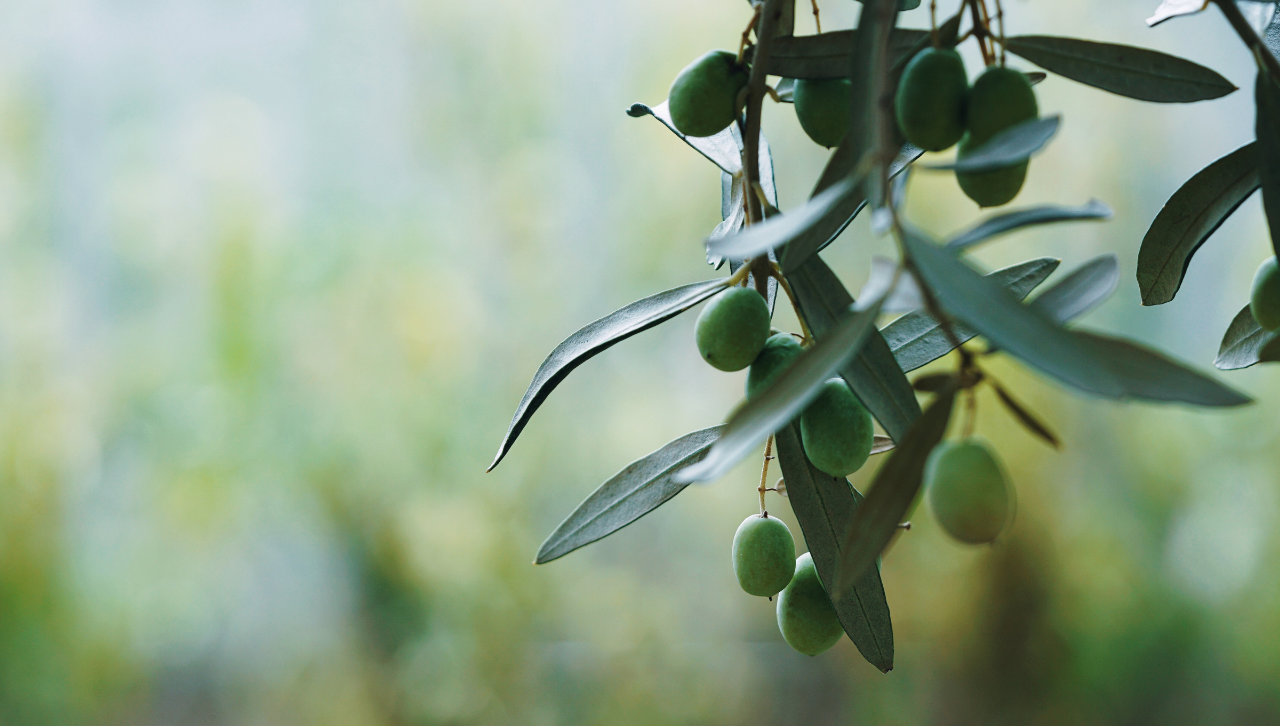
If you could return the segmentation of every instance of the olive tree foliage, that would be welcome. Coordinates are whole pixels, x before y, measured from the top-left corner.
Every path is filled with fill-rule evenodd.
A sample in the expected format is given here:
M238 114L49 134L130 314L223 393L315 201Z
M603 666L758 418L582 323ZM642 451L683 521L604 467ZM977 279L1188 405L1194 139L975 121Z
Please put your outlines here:
M667 502L691 483L714 481L767 442L775 443L788 497L812 557L847 634L867 660L885 673L893 666L893 631L877 561L920 492L926 458L942 439L958 396L988 384L1019 422L1053 446L1058 439L981 368L984 357L1002 351L1063 386L1101 399L1162 401L1209 407L1241 406L1250 399L1192 367L1134 342L1074 326L1071 321L1104 300L1118 284L1115 255L1098 257L1025 302L1055 271L1059 261L1044 257L986 274L965 256L969 248L1030 225L1106 219L1112 212L1098 200L1079 206L1048 205L998 212L949 240L936 241L901 213L906 177L924 153L903 140L895 121L894 93L906 62L922 49L976 42L988 64L1012 54L1048 72L1111 93L1150 103L1190 103L1216 99L1238 90L1220 74L1191 61L1144 48L1065 37L1004 35L999 0L957 0L955 14L941 22L934 2L931 31L897 29L899 0L866 0L856 29L794 36L795 0L751 0L740 58L750 71L735 122L712 136L692 138L678 132L666 104L631 106L631 117L652 117L721 170L722 221L703 241L708 262L718 270L726 260L733 274L656 293L584 326L555 348L535 373L489 468L497 467L547 395L577 366L618 342L662 323L737 284L755 286L774 307L775 297L789 301L800 321L807 348L794 365L720 424L687 434L629 465L600 486L546 539L535 560L543 564L615 532ZM1145 306L1173 300L1195 251L1259 187L1275 248L1280 251L1280 65L1269 29L1274 4L1220 0L1164 0L1147 24L1200 14L1189 22L1228 22L1257 61L1255 141L1209 164L1177 190L1149 226L1137 259L1137 280ZM797 79L848 78L851 90L848 129L819 176L807 203L783 213L778 210L770 150L761 131L761 105L768 99L788 103ZM812 465L801 446L797 418L826 380L841 376L887 435L876 437L877 471L868 497ZM867 207L875 234L892 234L899 254L894 263L879 265L857 301L819 254ZM1061 118L1050 116L1018 124L952 164L921 168L977 173L1023 163L1053 139ZM1261 328L1247 306L1229 325L1215 364L1224 371L1280 359L1280 335ZM907 373L957 350L955 370L908 380ZM881 326L886 312L906 313ZM1032 84L1045 74L1027 73Z

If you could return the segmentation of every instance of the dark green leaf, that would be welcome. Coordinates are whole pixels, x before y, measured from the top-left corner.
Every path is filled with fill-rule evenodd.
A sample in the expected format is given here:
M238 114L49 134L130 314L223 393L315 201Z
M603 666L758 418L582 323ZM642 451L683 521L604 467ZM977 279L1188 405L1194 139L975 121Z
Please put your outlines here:
M1207 406L1233 406L1249 402L1248 398L1222 384L1131 342L1065 329L1044 310L1022 304L991 279L982 276L948 251L932 243L912 229L903 236L903 244L942 306L997 346L1052 377L1082 391L1109 398L1121 399L1130 397Z
M714 295L725 287L725 278L686 285L651 296L630 304L580 329L556 347L540 366L518 406L493 462L487 470L492 470L504 457L533 414L556 386L577 366L620 341L662 323Z
M810 199L800 208L748 227L735 234L707 241L707 253L730 259L749 259L795 240L810 237L824 241L844 228L864 203L859 197L857 180L849 179Z
M1014 36L1006 39L1006 49L1058 75L1123 96L1140 100L1165 103L1184 103L1218 98L1237 90L1235 86L1215 71L1185 59L1144 48L1053 36Z
M742 169L742 162L738 147L730 130L733 125L710 137L689 137L678 131L674 126L669 113L668 102L664 101L657 106L651 107L641 103L635 103L627 111L628 115L636 118L651 115L665 126L675 135L724 171L732 175L740 173Z
M768 74L798 79L848 78L851 65L851 56L855 51L855 30L843 30L813 35L776 38L770 54ZM922 39L927 40L929 35L928 31L901 29L895 29L890 38L889 52L892 63L903 57Z
M1115 254L1108 253L1092 259L1070 273L1039 295L1032 304L1058 322L1063 323L1081 316L1110 297L1118 285L1119 275L1118 261Z
M943 437L952 411L956 390L952 386L939 392L877 472L868 494L842 536L841 558L833 589L833 601L843 601L852 585L875 566L877 559L896 533L899 525L919 491L928 455Z
M690 433L671 441L658 450L632 463L605 482L579 505L542 544L534 564L544 564L618 531L663 504L688 486L674 481L674 474L682 468L701 459L719 436L723 427L717 426Z
M963 159L950 163L925 165L926 169L941 170L953 170L961 172L980 172L1003 168L1020 163L1045 146L1056 133L1062 118L1056 115L1023 122L1002 131Z
M1259 186L1258 144L1251 143L1219 159L1194 175L1173 194L1153 221L1142 242L1137 261L1137 278L1144 305L1158 305L1172 300L1180 287L1193 255L1208 238Z
M996 383L991 382L999 400L1023 427L1056 449L1060 449L1060 443L1057 437L1035 416L1026 408L1012 397L1003 387Z
M1262 361L1260 352L1276 335L1262 328L1256 321L1249 305L1245 305L1232 321L1224 336L1214 365L1221 370L1234 370L1246 368Z
M788 425L778 431L775 440L779 463L787 483L788 498L821 580L825 583L834 582L839 561L842 534L856 514L861 498L845 478L832 478L813 467L805 455L795 425ZM891 617L878 569L873 567L856 580L848 596L833 603L845 631L865 658L884 673L892 669L894 649Z
M1109 219L1113 213L1109 207L1097 200L1090 200L1086 205L1075 207L1056 205L1043 205L994 215L968 230L955 236L947 242L947 247L956 250L965 249L996 236L1029 226L1068 221Z
M899 439L920 413L919 405L909 383L895 360L893 353L879 331L869 331L867 339L857 356L840 368L840 373L858 397L893 440ZM838 278L818 255L814 255L798 270L787 276L806 323L817 339L822 340L844 312L855 302Z
M1271 236L1273 250L1280 255L1280 88L1265 71L1259 70L1256 83L1256 123L1255 127L1258 150L1259 178L1262 191L1263 205Z
M899 317L881 331L891 349L900 368L906 372L917 369L947 354L954 348L941 329L939 323L925 311L920 310ZM1052 258L1039 258L993 272L989 275L1019 300L1023 299L1033 289L1047 279L1060 264L1060 260ZM963 344L977 334L961 325L953 324L953 331Z
M733 413L721 438L715 443L705 459L679 472L677 482L711 481L719 478L772 434L797 416L816 395L821 385L832 377L843 364L858 353L869 332L875 329L874 322L879 310L878 303L866 309L849 311L832 328L828 336L801 354L794 363L757 396L750 399Z
M923 37L919 38L911 48L895 60L891 69L891 82L895 89L908 62L918 53L934 45L933 35L927 32ZM937 45L944 48L954 48L958 40L960 24L964 17L966 8L962 7L957 13L938 27L937 36Z

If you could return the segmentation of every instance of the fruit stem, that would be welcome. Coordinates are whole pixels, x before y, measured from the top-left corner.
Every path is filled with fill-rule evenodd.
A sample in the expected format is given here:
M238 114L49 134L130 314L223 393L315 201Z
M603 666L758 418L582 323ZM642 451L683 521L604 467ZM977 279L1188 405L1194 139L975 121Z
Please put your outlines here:
M769 62L776 26L782 13L783 0L765 0L757 6L756 45L749 77L746 110L746 126L744 136L744 165L748 191L760 180L759 159L759 139L761 131L761 115ZM757 223L763 220L764 216L757 199L751 194L746 194L749 212L748 216L750 223Z
M764 458L760 480L758 488L760 513L762 517L768 517L765 502L765 492L769 490L766 487L769 462L773 458L772 453L773 437L772 435L767 439Z
M976 408L977 410L976 391L973 387L966 390L966 396L965 419L962 431L962 438L967 439L972 438L976 425Z
M999 34L998 39L1000 48L999 51L999 63L1002 67L1006 64L1005 33L1004 13L1002 7L1001 0L995 0L996 14L996 19L999 29Z
M982 13L979 8L980 0L965 0L970 7L973 26L971 32L977 40L983 58L984 64L988 66L992 64L993 60L991 51L988 49L986 39L990 33L982 17Z
M749 276L754 260L747 262L729 277L725 281L725 287L731 287L739 285Z
M931 44L936 49L941 47L937 24L937 0L930 0Z
M736 64L741 65L744 59L745 51L749 43L750 34L752 30L756 25L761 13L761 5L755 5L752 19L742 33L739 50L737 55Z
M783 275L774 263L769 262L769 275L778 281L779 285L783 290L787 296L799 323L803 336L802 345L808 342L813 342L815 339L811 331L806 324L805 318L801 313L800 307L791 287Z
M1280 82L1280 61L1263 43L1253 28L1244 17L1233 0L1212 0L1220 9L1234 30L1248 48L1252 51L1271 76L1274 81Z

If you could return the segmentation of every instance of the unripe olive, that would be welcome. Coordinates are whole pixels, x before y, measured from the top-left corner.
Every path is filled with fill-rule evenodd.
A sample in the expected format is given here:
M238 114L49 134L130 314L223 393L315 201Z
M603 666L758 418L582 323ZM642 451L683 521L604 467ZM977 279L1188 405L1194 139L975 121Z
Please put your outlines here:
M734 287L712 298L702 310L696 322L695 333L697 346L704 360L722 371L738 371L750 365L764 347L770 331L770 317L767 304L762 296L752 288Z
M817 397L806 407L801 416L801 430L803 446L808 457L818 469L834 477L844 477L858 470L867 460L873 443L874 433L871 416L842 379L836 378L824 383Z
M753 398L766 388L780 373L791 365L803 352L799 343L789 334L783 333L770 336L750 367L746 382L746 394L748 399Z
M921 4L921 0L899 0L899 11L905 11L917 8ZM864 2L864 0L858 0L859 3Z
M742 589L749 594L764 597L772 596L783 590L792 579L796 567L794 541L788 527L778 518L765 515L753 515L746 518L738 528L733 539L732 556L735 574Z
M683 134L694 137L713 136L735 120L737 97L748 81L748 71L736 63L736 54L722 50L713 50L699 57L680 72L671 85L668 95L668 107L674 126Z
M961 57L955 50L930 48L920 52L909 61L902 74L895 98L895 108L900 129L908 141L928 151L939 151L949 148L958 142L965 132L965 116L969 89L966 71Z
M1000 132L1015 125L1034 119L1038 116L1038 107L1034 92L1025 74L1002 66L991 66L978 77L970 91L966 117L967 135L959 142L958 159L963 160ZM1009 167L981 172L957 172L957 179L963 191L982 207L999 206L1012 200L1020 190L1026 177L1027 161Z
M931 454L926 462L925 479L929 504L943 529L956 539L968 543L984 543L993 541L1006 525L1010 512L1010 488L1002 468L992 452L981 441L969 439L965 441L940 443Z
M805 133L818 144L829 148L839 145L849 126L852 105L850 80L844 78L828 79L800 79L795 82L793 93L794 106L797 117Z
M1270 331L1280 330L1280 270L1275 257L1270 257L1261 264L1257 271L1253 282L1250 307L1256 321L1264 328Z
M812 656L824 652L839 641L844 632L836 612L820 580L810 554L806 552L797 559L793 579L779 595L776 609L779 628L786 642L797 651Z

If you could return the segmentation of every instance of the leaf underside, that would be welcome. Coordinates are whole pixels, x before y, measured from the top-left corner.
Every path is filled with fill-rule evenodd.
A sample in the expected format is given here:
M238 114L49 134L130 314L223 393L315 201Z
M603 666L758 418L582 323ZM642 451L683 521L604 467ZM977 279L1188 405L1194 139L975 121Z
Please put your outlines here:
M841 556L842 535L858 509L860 497L846 479L832 477L818 470L808 461L801 444L797 426L792 423L779 430L775 437L775 446L788 491L788 499L798 522L822 583L834 583ZM890 612L878 567L872 567L856 580L848 596L833 603L844 630L866 660L883 672L888 673L893 667L894 645Z
M1111 209L1098 200L1091 200L1084 205L1075 207L1058 205L1044 205L997 214L981 222L968 230L952 237L945 245L954 250L962 250L986 241L992 238L1026 227L1068 221L1101 220L1109 219L1113 213Z
M1021 163L1040 150L1053 138L1061 124L1061 116L1057 115L1026 121L1001 131L984 144L962 159L949 163L929 164L924 167L933 170L949 170L972 173L1001 169Z
M1223 338L1217 357L1214 362L1215 367L1222 370L1236 370L1249 367L1265 360L1262 356L1263 349L1278 336L1274 333L1266 330L1258 324L1252 313L1250 305L1246 304L1231 322Z
M519 404L489 470L497 466L540 405L569 373L585 361L623 340L666 321L716 294L725 287L725 279L717 279L681 286L634 302L578 330L555 348L538 368L530 385Z
M724 427L716 426L687 434L670 442L651 454L632 463L605 482L579 505L542 544L534 564L544 564L620 530L672 498L688 485L674 481L674 474L685 466L700 460L719 436Z
M1007 38L1005 46L1009 52L1016 54L1055 74L1123 96L1145 101L1165 103L1185 103L1218 98L1237 90L1233 84L1215 71L1185 59L1145 48L1054 36L1016 36Z
M1184 279L1193 255L1218 228L1260 185L1257 143L1251 143L1219 159L1195 174L1171 196L1152 223L1142 242L1137 260L1137 278L1144 305L1160 305L1174 298Z

